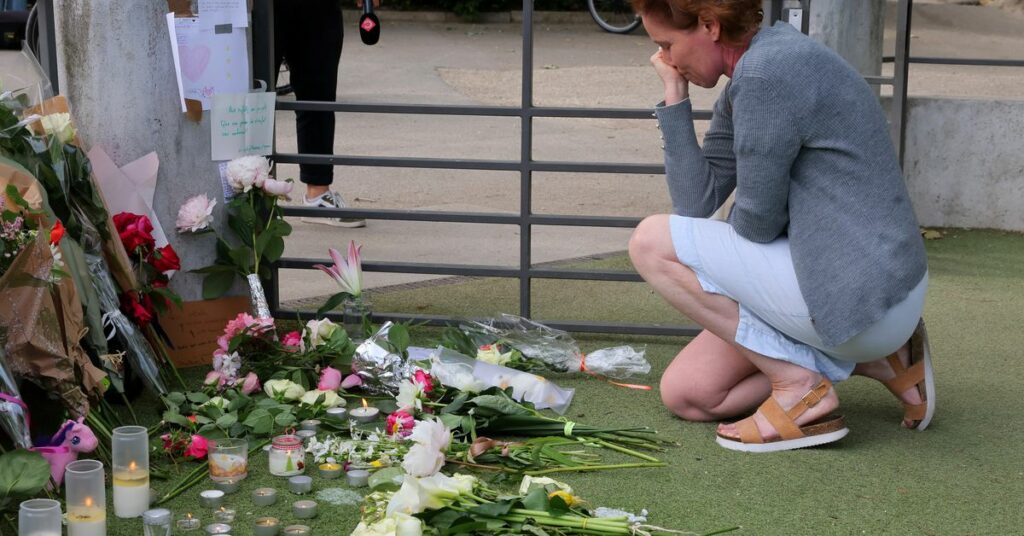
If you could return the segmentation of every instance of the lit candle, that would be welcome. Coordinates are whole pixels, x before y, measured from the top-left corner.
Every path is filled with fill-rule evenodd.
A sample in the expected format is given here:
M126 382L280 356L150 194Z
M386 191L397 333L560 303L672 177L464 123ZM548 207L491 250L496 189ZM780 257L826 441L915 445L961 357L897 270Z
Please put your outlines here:
M240 481L236 480L229 480L225 481L219 481L214 484L216 489L221 491L227 494L231 494L235 492L239 489L240 485Z
M215 521L228 524L234 521L236 511L232 509L221 506L218 510L214 511L214 517Z
M252 501L255 506L270 506L276 503L277 497L276 490L272 488L257 488L252 495Z
M292 525L284 528L284 534L287 536L308 536L312 533L310 527L303 525Z
M354 487L364 487L368 485L369 473L368 471L360 469L352 469L347 472L346 479L349 486Z
M316 516L317 512L317 502L310 500L301 500L293 503L293 513L296 518L301 519L310 519Z
M210 508L219 508L223 503L225 495L223 491L217 490L205 490L200 493L200 501L203 506Z
M262 517L255 520L255 531L254 529L255 536L277 536L280 529L280 523L278 519L273 517Z
M106 536L106 514L105 510L95 505L91 497L86 497L82 506L69 506L67 515L68 531L69 536Z
M366 399L362 399L362 407L353 408L349 413L350 419L362 423L366 423L374 421L379 414L379 409L368 405Z
M326 479L334 479L339 477L341 473L342 469L342 465L335 463L324 463L318 466L320 476Z
M200 519L193 517L193 513L189 512L184 517L177 520L177 527L179 531L187 532L192 531L200 527Z
M136 461L131 461L126 469L113 471L112 483L115 515L121 518L132 518L141 516L149 507L150 498L149 487L149 470L140 468Z

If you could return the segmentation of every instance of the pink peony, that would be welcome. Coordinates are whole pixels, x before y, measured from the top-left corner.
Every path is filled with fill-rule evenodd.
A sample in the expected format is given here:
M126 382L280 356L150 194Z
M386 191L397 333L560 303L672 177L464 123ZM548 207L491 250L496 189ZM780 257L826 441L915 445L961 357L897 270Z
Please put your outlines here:
M433 390L433 381L432 376L428 373L422 370L418 370L415 372L414 381L420 385L421 389L424 394L429 393Z
M208 228L213 221L212 215L214 208L217 203L209 198L204 193L190 198L179 208L176 224L177 229L179 233L192 232L197 232Z
M341 384L342 375L340 371L331 367L327 367L322 370L319 382L317 388L318 390L327 391L334 391L338 389Z
M208 442L203 436L197 435L191 435L191 442L183 454L185 456L191 457L197 460L206 458L208 449Z
M386 421L386 433L391 436L398 435L404 438L411 434L415 424L414 416L403 410L399 410L389 415Z
M341 388L346 390L355 387L357 387L363 384L362 378L357 374L349 374L341 383Z
M300 348L302 345L302 337L301 332L296 330L285 334L282 340L282 344L287 347L296 348Z
M217 371L210 371L206 376L204 380L204 385L211 386L215 385L219 386L223 385L226 381L225 377L221 372Z
M279 180L268 178L263 183L261 188L264 192L270 195L280 197L285 197L292 191L293 183L286 181Z
M254 372L249 372L244 378L241 378L236 382L236 386L241 385L241 392L246 395L249 395L262 389L257 376Z

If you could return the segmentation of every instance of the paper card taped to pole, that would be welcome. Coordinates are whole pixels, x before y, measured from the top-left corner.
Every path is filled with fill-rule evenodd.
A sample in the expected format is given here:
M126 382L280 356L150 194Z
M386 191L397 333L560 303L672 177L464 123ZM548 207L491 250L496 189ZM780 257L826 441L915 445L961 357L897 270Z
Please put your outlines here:
M235 28L231 33L217 33L211 28L203 28L198 18L175 17L173 13L168 13L167 18L180 94L182 112L186 111L185 98L201 101L203 110L209 110L212 104L212 96L218 93L238 93L248 91L250 86L250 76L248 52L245 28Z
M273 150L275 105L276 95L273 91L255 93L219 93L214 96L211 111L211 133L212 157L214 161L228 160L242 156L253 155L271 155Z

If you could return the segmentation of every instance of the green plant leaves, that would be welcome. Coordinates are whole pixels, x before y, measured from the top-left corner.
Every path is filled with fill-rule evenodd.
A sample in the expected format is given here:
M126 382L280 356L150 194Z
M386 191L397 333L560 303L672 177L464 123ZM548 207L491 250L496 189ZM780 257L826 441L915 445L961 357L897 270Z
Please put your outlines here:
M251 430L255 435L269 435L273 429L274 422L274 418L267 409L257 408L250 413L242 423Z
M478 407L491 409L501 414L508 415L528 415L530 412L506 396L498 395L479 395L469 401Z
M0 496L6 497L10 495L31 496L38 494L50 479L50 465L40 454L23 450L16 450L0 455L0 492Z
M203 289L202 293L204 299L213 299L221 297L229 291L233 285L235 280L235 273L232 271L218 271L207 275L203 281Z

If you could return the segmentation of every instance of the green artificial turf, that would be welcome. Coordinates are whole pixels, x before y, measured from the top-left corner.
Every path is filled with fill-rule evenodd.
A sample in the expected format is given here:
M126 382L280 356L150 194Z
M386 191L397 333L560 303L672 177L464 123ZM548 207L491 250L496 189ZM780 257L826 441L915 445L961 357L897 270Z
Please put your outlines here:
M659 374L687 340L681 339L578 335L584 351L622 344L645 344L654 369L647 380L656 390L645 392L620 388L586 377L556 376L557 383L577 389L568 417L595 424L650 425L681 445L660 456L671 465L663 469L625 470L559 476L592 504L636 511L648 508L653 525L700 532L732 526L742 527L738 534L915 534L1024 534L1024 458L1021 454L1024 430L1019 421L1024 331L1019 325L1024 309L1024 237L1013 233L953 230L940 240L928 241L930 284L926 314L936 366L938 412L925 433L900 429L901 410L895 399L878 383L858 377L837 386L851 434L832 446L784 453L753 455L730 452L714 444L714 424L682 422L663 409L656 388ZM540 281L535 283L536 317L681 324L680 319L642 284ZM483 279L375 294L375 310L471 315L517 310L515 281ZM227 503L239 511L233 535L249 535L256 516L273 515L291 524L290 505L297 498L286 491L283 480L267 475L265 453L252 458L250 476ZM357 505L333 506L320 499L320 516L308 522L315 534L348 534L359 518ZM202 484L166 505L177 514L191 511L208 522L212 514L197 503ZM278 487L281 500L274 507L254 508L249 499L250 490L260 486ZM141 534L140 522L111 519L108 534L130 536ZM591 268L626 268L629 261L621 257L582 263ZM153 399L135 405L144 420L157 418ZM436 330L416 329L415 344L434 344ZM343 481L314 478L314 491L344 486ZM172 482L153 482L160 493ZM188 371L194 381L205 371Z

